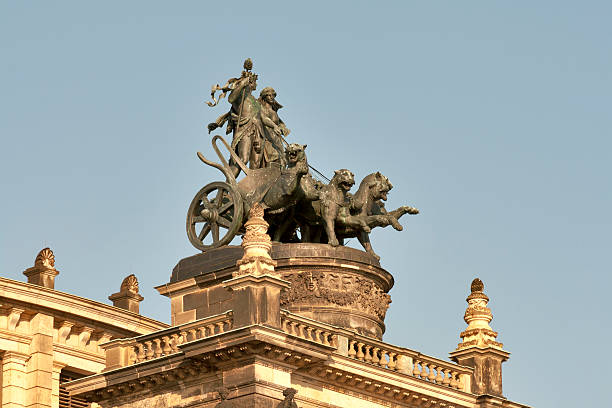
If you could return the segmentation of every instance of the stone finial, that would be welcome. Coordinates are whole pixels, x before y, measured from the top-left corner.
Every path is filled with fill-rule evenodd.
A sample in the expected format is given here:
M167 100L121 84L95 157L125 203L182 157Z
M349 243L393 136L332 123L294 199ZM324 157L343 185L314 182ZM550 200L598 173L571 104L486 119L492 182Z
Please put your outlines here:
M284 390L283 391L283 396L286 398L278 404L276 408L299 408L294 400L295 395L297 394L297 390L293 388L288 388Z
M43 248L38 254L35 259L34 266L27 269L23 272L26 276L29 283L49 288L54 289L54 281L59 272L55 267L55 257L52 250L49 248Z
M489 297L483 292L484 284L480 279L476 278L471 282L471 293L467 298L468 306L464 315L464 320L468 325L467 329L459 335L464 340L458 344L457 350L473 347L484 348L495 348L501 350L504 345L496 341L498 333L494 331L489 324L493 317L491 311L488 306Z
M135 313L139 313L139 304L144 298L139 293L139 286L138 281L135 275L131 274L123 280L120 287L120 291L109 296L108 299L113 302L113 306L125 309Z
M264 208L259 204L255 204L249 212L248 220L245 224L246 233L243 237L242 246L244 250L244 254L242 258L237 261L238 271L233 274L234 277L251 274L249 275L260 276L266 274L275 274L276 261L273 260L270 255L270 250L272 246L270 236L266 234L269 225L264 219Z
M139 290L139 284L137 279L135 275L131 274L125 278L122 282L120 287L120 291L123 292L128 292L138 294Z
M492 330L489 324L492 319L491 310L487 307L489 299L484 292L484 283L477 278L472 281L470 294L467 298L468 306L465 312L464 319L469 327L459 335L463 340L450 355L451 359L458 364L470 367L474 369L469 381L469 388L473 394L484 395L502 396L502 363L508 360L510 353L502 349L502 344L496 341L498 333Z

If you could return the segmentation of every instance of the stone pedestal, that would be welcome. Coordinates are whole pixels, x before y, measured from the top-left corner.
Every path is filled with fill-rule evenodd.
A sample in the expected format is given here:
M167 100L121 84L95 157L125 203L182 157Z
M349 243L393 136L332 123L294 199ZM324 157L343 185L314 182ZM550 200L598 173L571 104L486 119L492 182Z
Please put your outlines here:
M144 299L140 294L126 291L127 292L119 292L111 295L107 298L113 302L113 306L125 309L131 312L139 313L139 303Z
M113 306L125 309L131 312L139 313L139 304L144 298L139 293L139 284L137 279L133 273L124 279L120 287L120 291L109 296L108 299L113 302Z
M450 358L457 364L475 368L471 382L471 392L478 395L485 394L502 397L502 363L508 360L510 353L502 350L491 348L484 349L476 348L467 348L469 349L460 350L450 353Z
M256 324L260 324L276 328L281 328L280 304L281 290L289 288L289 284L285 281L274 276L268 275L255 276L249 275L242 275L225 282L223 286L232 292L233 308L232 306L234 320L233 327L238 328Z
M276 263L275 270L282 280L290 283L291 287L281 293L281 308L314 320L353 330L360 334L381 339L385 329L384 318L391 299L388 293L394 284L393 276L379 266L378 261L363 251L347 247L334 248L325 244L295 243L291 244L272 243L270 255ZM223 284L239 271L235 263L243 257L243 248L236 246L227 246L183 259L175 266L169 283L156 288L161 294L171 298L172 325L181 324L232 310L237 311L232 305L232 294Z

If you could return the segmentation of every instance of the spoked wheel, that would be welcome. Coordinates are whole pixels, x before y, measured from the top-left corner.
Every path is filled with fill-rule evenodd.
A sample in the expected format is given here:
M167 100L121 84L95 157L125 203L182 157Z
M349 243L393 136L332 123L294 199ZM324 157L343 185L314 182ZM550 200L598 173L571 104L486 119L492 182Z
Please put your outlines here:
M224 182L214 182L205 186L196 194L189 207L186 223L187 233L190 242L198 249L204 251L229 244L241 227L243 219L243 206L242 199L238 191L234 190L232 186Z

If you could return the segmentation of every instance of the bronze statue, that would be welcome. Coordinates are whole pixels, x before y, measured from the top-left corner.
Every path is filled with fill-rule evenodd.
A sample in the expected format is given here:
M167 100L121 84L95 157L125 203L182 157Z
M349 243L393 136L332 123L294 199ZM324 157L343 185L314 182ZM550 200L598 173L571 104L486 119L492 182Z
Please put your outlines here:
M293 388L288 388L283 391L283 394L285 398L285 399L278 404L276 408L299 408L294 400L295 395L297 394L297 390Z
M227 94L232 109L207 126L209 133L227 123L226 134L234 133L231 147L220 134L213 137L212 143L221 163L210 161L198 152L198 156L206 164L221 170L227 182L212 182L202 188L192 200L187 217L187 234L193 245L203 251L230 243L236 234L242 233L246 215L253 205L261 205L265 210L265 219L270 225L268 232L274 241L325 243L335 246L343 245L345 239L356 237L368 253L379 260L370 243L369 234L372 228L391 226L399 231L403 229L398 219L405 214L419 214L416 208L403 206L391 211L386 210L384 202L393 186L388 179L379 172L370 174L362 180L356 193L352 195L350 191L355 183L354 174L346 169L337 170L327 185L315 180L308 168L327 178L307 163L305 152L306 145L294 144L288 145L284 138L291 133L277 114L282 106L276 100L276 91L270 87L263 88L257 100L252 94L257 86L257 75L251 72L253 65L251 60L247 59L240 77L230 79L224 86L214 85L211 94L213 102L206 102L213 107ZM220 140L230 154L229 163L216 145ZM236 180L241 170L246 175L240 180ZM216 91L221 91L219 98L215 98ZM212 243L204 243L211 238Z
M405 214L419 214L418 209L408 206L402 206L393 211L387 212L383 201L387 201L387 194L393 187L388 178L383 175L379 172L375 172L365 177L362 181L356 194L350 198L350 213L354 216L364 219L369 228L391 226L398 231L404 230L402 226L397 220ZM343 239L346 238L357 237L359 241L368 253L377 259L381 258L373 251L369 237L369 232L359 228L355 228L349 225L344 225L336 231L337 235Z
M277 112L283 106L276 101L276 91L270 87L266 87L261 92L258 101L261 107L261 117L267 137L263 141L264 144L261 167L266 167L271 163L279 163L283 166L283 138L289 135L290 131L279 117Z
M249 163L251 168L258 168L261 153L253 151L253 141L264 138L264 131L260 115L261 107L259 103L251 93L256 90L258 76L252 72L252 61L248 58L244 63L244 69L241 74L240 78L231 78L222 88L218 85L214 86L211 93L213 102L207 102L210 107L214 106L229 92L228 101L231 105L230 111L208 125L209 133L228 122L226 134L233 133L232 148L244 164ZM240 172L240 168L232 157L230 165L235 178ZM223 91L219 99L215 99L215 93L218 89Z
M212 89L211 96L214 101L206 103L213 108L228 93L228 101L231 105L231 110L208 125L209 133L227 123L226 135L233 132L232 148L244 164L248 164L251 169L266 167L273 163L277 163L281 167L285 164L283 154L283 136L287 136L290 132L276 112L283 107L276 100L276 92L272 87L266 87L261 92L258 100L251 94L256 90L258 76L250 71L253 65L251 60L247 58L240 78L232 78L222 87L216 84ZM231 159L230 164L235 178L239 175L240 169L235 160ZM222 91L219 99L215 99L215 92Z

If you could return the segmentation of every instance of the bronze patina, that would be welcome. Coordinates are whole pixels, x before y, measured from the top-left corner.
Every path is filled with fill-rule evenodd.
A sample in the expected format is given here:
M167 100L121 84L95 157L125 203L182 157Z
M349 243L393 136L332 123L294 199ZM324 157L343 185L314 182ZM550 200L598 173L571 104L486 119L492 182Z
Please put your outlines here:
M209 105L214 108L226 95L231 109L208 125L209 133L227 124L226 134L232 134L231 145L220 135L213 135L212 146L221 163L211 161L198 151L198 156L204 163L221 171L225 177L225 181L212 182L202 188L196 195L189 206L187 218L187 232L190 242L197 248L203 251L229 244L236 235L243 234L246 216L254 205L260 205L265 211L265 219L271 225L268 232L274 241L289 243L294 242L326 243L332 246L344 245L344 239L356 237L368 253L378 260L368 236L372 228L390 226L399 231L403 229L398 219L405 214L419 214L415 207L403 206L388 212L383 205L393 184L379 172L370 174L362 180L356 193L349 193L355 183L354 173L347 169L337 170L327 184L315 179L310 171L323 175L307 163L305 150L307 145L288 144L285 138L290 132L277 113L281 106L276 100L276 91L271 87L264 88L257 99L252 95L257 86L258 76L252 72L253 64L251 59L246 59L240 77L229 79L224 86L213 85ZM230 154L228 160L219 148L220 142ZM217 99L216 91L222 91ZM245 174L238 180L241 171Z

